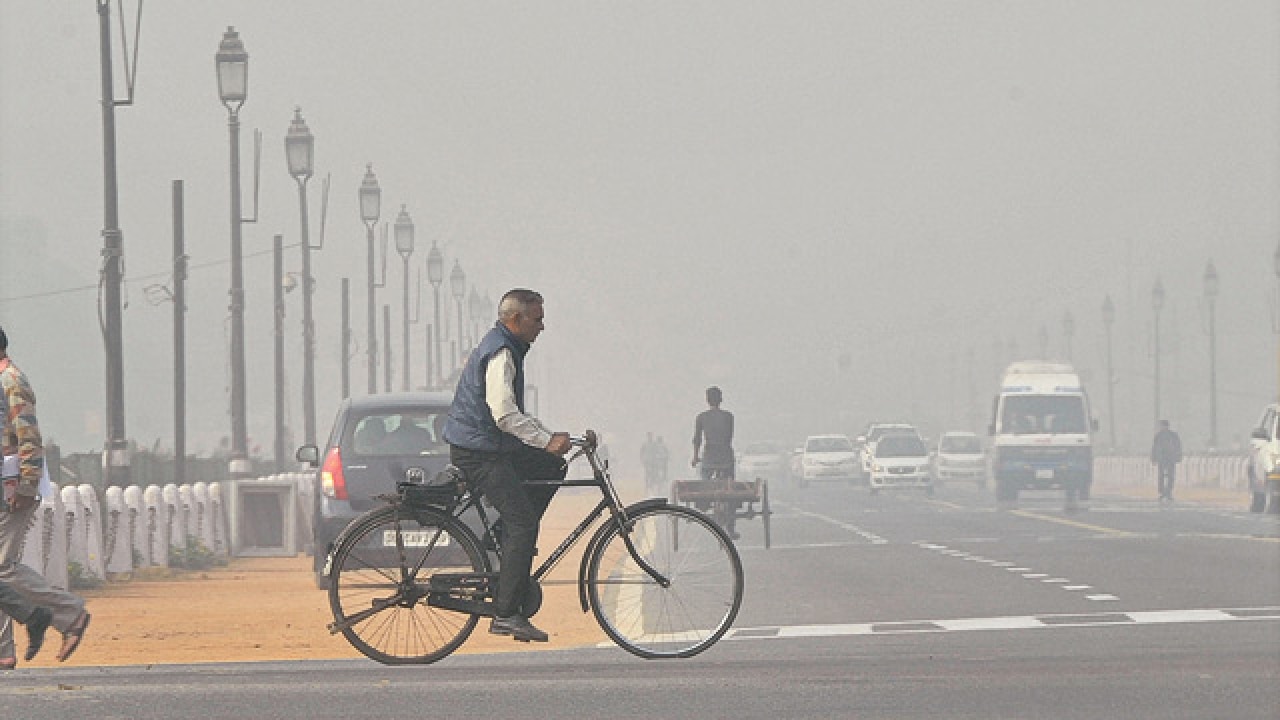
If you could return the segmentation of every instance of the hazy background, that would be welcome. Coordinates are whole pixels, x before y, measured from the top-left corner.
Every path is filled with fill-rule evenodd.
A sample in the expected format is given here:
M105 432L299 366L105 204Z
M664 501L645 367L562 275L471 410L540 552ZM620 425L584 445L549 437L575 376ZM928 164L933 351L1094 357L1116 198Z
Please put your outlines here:
M207 453L229 432L228 115L218 99L213 57L227 25L237 28L249 53L249 99L240 113L245 214L252 212L252 129L263 130L260 221L244 229L250 447L272 452L272 235L298 241L297 191L284 163L283 138L298 105L316 137L317 176L310 184L312 242L318 241L321 178L333 174L324 250L315 253L318 428L325 435L339 399L339 278L352 278L353 392L365 392L365 236L356 197L367 161L382 185L384 221L406 203L417 227L414 277L434 238L491 300L514 285L544 292L548 327L529 359L544 418L560 429L600 428L631 468L645 430L663 435L683 465L705 386L718 383L738 421L738 447L763 438L791 445L810 432L858 432L870 419L915 421L930 431L984 427L997 370L1013 358L1068 355L1063 315L1073 313L1072 358L1085 375L1107 441L1103 297L1114 298L1118 439L1145 452L1153 424L1151 285L1160 276L1168 294L1162 319L1162 407L1192 450L1208 442L1209 369L1202 273L1211 257L1223 281L1218 306L1219 437L1241 443L1277 384L1277 338L1273 334L1280 161L1280 6L1275 0L746 2L489 2L192 0L143 4L135 106L117 109L121 227L126 251L125 402L127 435L144 446L172 447L172 305L148 303L144 285L171 283L171 181L185 180L188 254L188 451ZM38 392L44 432L70 452L102 447L105 397L96 293L103 221L98 19L93 2L0 2L0 321ZM301 293L287 295L289 423L294 444L301 439ZM399 387L402 264L392 249L380 302L392 305L393 381ZM414 384L425 382L425 325L413 326ZM114 41L118 97L125 93L118 26ZM124 12L132 45L133 1ZM426 281L421 316L432 316ZM295 247L285 269L300 269Z

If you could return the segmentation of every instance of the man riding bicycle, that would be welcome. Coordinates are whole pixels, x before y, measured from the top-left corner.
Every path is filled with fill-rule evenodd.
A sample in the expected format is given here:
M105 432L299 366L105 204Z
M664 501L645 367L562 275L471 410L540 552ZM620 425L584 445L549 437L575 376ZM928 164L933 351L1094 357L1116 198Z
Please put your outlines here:
M513 289L500 300L498 320L471 353L460 376L442 436L451 446L450 459L500 512L502 525L500 569L490 632L523 641L547 642L548 635L530 623L521 608L529 578L540 522L558 487L550 484L564 479L567 469L562 457L571 447L568 433L550 431L524 409L524 358L544 326L543 296L527 289Z
M714 473L731 481L734 477L735 458L732 446L734 427L734 418L732 414L720 408L722 397L721 389L713 385L706 390L706 400L710 408L698 415L695 422L695 433L693 437L693 451L692 466L698 467L701 461L700 474L703 481L711 481ZM740 538L735 529L736 507L728 514L728 526L723 529L735 540Z

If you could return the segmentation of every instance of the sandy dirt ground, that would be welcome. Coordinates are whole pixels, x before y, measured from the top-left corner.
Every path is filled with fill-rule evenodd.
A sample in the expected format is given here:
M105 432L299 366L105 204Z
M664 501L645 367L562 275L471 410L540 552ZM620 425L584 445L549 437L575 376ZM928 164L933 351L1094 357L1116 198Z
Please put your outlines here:
M85 666L351 658L363 657L340 635L331 635L325 627L332 619L327 592L316 589L311 572L311 557L300 555L295 557L237 558L224 567L195 572L173 573L171 577L145 578L112 581L97 589L82 592L93 619L80 647L69 661L60 665L55 658L62 639L52 628L40 655L30 663L19 662L19 667ZM579 554L575 552L560 562L544 584L544 603L534 622L551 635L549 643L533 645L489 635L484 620L459 652L494 652L573 647L608 641L590 613L581 612L576 587ZM547 514L539 546L545 557L595 503L592 496L569 496L556 499ZM19 655L25 647L25 630L17 628ZM581 539L575 551L586 545Z

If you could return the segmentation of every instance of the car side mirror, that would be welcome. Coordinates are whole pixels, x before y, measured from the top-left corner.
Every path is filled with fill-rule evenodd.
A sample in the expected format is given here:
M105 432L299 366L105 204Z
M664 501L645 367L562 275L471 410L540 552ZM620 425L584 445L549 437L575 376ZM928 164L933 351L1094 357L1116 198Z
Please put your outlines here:
M312 467L319 467L319 451L316 445L302 445L296 452L295 457L297 461L308 464Z
M1269 439L1265 428L1261 427L1254 429L1251 433L1251 438L1265 441Z

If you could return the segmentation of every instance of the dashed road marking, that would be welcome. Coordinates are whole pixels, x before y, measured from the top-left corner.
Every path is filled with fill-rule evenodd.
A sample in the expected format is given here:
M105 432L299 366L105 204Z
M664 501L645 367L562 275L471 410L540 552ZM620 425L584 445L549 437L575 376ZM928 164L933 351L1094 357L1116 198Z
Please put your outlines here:
M865 539L872 544L887 544L888 540L869 531L863 529L851 524L817 513L800 509L796 510L801 514L831 524L853 533Z
M1037 629L1176 624L1260 620L1280 620L1280 605L1250 608L1197 609L1060 614L942 619L936 620L883 621L866 623L798 625L743 628L733 630L725 637L734 640L832 637L860 635L875 635Z
M966 551L953 548L940 544L923 541L913 543L918 547L936 552L944 556L985 563L1008 572L1016 574L1027 580L1037 580L1045 584L1056 585L1067 591L1092 590L1092 585L1074 583L1067 578L1036 571L1029 567L1019 566L1009 561L999 561L971 554ZM1116 595L1103 593L1085 594L1084 599L1096 602L1113 602L1119 599Z

